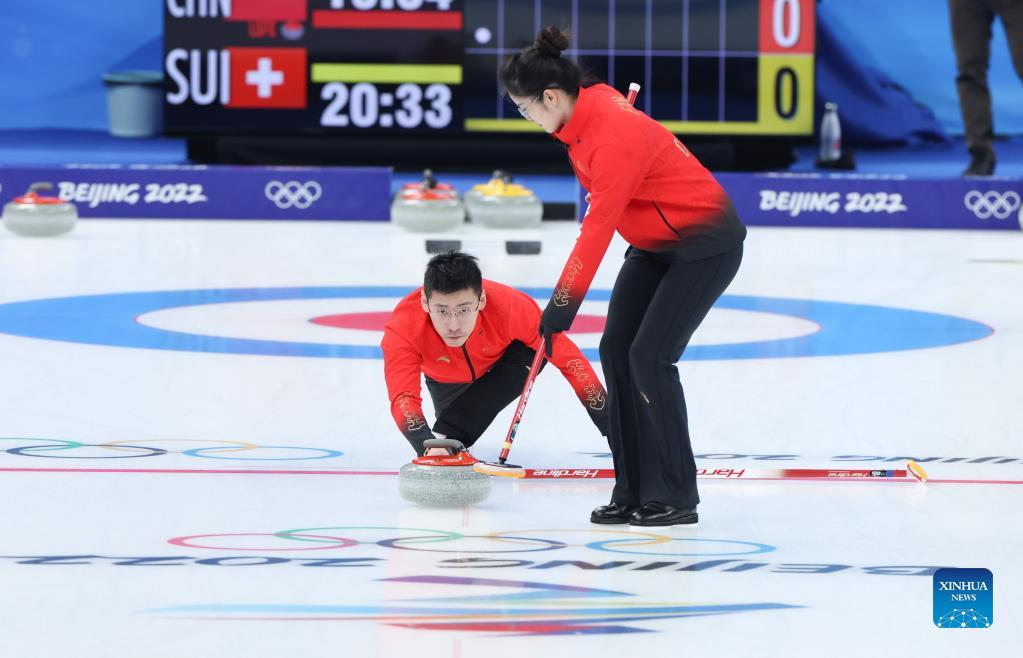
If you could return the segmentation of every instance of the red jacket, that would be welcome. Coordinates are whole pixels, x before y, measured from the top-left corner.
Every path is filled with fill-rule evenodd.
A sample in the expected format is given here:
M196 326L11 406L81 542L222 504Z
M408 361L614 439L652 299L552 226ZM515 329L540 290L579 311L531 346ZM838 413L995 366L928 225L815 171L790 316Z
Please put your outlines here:
M428 315L420 304L421 288L405 297L396 307L385 327L381 346L384 353L385 377L392 414L400 430L409 438L414 435L423 436L429 429L423 416L421 392L421 373L440 383L471 383L487 372L504 353L511 342L517 340L534 349L539 346L538 328L541 314L537 303L524 293L493 281L483 280L483 288L487 296L487 303L479 313L476 326L463 347L448 347L434 328ZM569 338L559 334L554 339L552 364L558 368L569 382L580 401L591 414L604 411L606 392L589 362Z
M746 230L735 214L727 195L714 178L670 131L629 104L624 97L608 85L600 84L581 89L570 121L553 135L566 145L571 163L581 184L591 195L590 205L575 246L562 273L544 317L557 316L556 329L567 329L590 285L616 229L634 248L650 251L678 250L681 260L696 260L733 250L745 237Z

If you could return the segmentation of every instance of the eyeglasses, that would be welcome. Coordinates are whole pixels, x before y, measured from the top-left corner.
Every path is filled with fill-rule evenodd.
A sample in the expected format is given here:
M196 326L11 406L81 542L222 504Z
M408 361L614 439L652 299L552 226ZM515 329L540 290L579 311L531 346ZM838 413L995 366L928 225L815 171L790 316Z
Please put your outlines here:
M542 94L535 97L532 101L525 106L520 106L516 104L515 106L518 111L522 116L524 118L529 118L527 113L530 107L542 98Z
M467 307L463 307L452 310L431 308L430 313L439 317L443 320L448 320L455 318L461 322L469 318L471 315L479 310L480 302L477 302L476 306L471 308Z

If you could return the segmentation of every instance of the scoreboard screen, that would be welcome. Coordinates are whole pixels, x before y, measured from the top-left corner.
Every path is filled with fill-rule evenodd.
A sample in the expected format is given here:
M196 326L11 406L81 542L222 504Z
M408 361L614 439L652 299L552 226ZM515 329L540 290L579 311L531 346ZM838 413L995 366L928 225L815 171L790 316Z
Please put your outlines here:
M497 71L501 60L532 43L540 27L554 24L570 30L573 44L567 53L589 74L622 90L633 80L644 86L636 105L679 134L758 135L807 135L813 133L814 0L165 0L164 52L165 84L165 130L171 134L498 132L539 131L535 125L521 118L499 89Z

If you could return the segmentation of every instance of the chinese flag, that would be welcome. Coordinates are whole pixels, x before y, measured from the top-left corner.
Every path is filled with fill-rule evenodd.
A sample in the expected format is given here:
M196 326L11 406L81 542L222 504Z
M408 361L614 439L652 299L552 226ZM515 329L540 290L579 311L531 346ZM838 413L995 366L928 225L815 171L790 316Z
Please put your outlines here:
M230 20L239 21L292 21L303 22L307 20L308 9L306 0L234 0L231 13Z
M236 108L282 108L301 109L307 107L307 84L308 78L307 51L303 48L263 48L233 47L227 49L230 54L230 100L227 107Z

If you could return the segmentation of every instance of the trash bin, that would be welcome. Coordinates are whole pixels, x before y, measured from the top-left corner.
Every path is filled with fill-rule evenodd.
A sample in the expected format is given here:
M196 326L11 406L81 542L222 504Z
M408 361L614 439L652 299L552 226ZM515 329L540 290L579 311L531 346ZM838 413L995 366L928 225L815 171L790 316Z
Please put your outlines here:
M111 134L120 137L152 137L162 134L163 78L162 71L121 71L104 74L103 81L107 91L107 97L109 128Z

